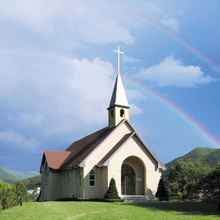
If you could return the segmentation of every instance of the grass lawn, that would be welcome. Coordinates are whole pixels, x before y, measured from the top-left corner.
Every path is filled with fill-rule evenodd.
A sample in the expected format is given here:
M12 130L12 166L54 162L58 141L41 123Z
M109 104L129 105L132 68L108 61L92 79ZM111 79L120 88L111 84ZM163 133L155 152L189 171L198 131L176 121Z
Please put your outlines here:
M0 220L77 220L114 220L118 219L123 220L175 220L204 220L212 220L216 219L220 220L220 215L218 216L214 211L216 205L208 205L204 203L158 203L154 203L150 202L146 204L137 204L94 202L47 202L37 203L33 202L24 204L23 207L16 207L6 210L0 212Z

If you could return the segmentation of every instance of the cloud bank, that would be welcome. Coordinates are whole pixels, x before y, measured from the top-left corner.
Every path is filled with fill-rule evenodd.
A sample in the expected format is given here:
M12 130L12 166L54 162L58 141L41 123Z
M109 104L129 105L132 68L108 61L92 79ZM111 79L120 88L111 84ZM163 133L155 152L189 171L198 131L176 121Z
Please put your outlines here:
M10 131L20 131L27 136L33 135L40 142L55 137L59 137L72 134L78 134L82 131L89 130L95 127L105 126L107 123L107 109L112 91L115 77L114 70L111 63L100 58L86 59L82 59L57 56L32 56L21 56L18 54L11 54L7 56L1 56L0 83L0 95L1 124L0 129L3 133L0 137L0 141L11 138L16 142L29 142L24 140L26 139L21 137ZM138 91L128 88L127 90L131 103L135 100L142 98ZM134 115L142 112L134 103Z
M126 44L132 44L135 40L134 29L141 27L145 27L153 21L154 23L161 24L170 28L179 28L179 23L175 17L164 12L160 6L153 1L142 2L126 1L118 1L114 0L109 2L97 0L90 1L82 0L66 1L60 0L8 0L1 3L0 8L0 17L10 22L22 25L34 32L42 33L47 37L51 35L55 35L57 39L72 37L72 41L76 44L81 43L104 44L122 42Z
M162 87L172 86L182 88L186 88L195 87L207 84L215 80L210 76L206 74L205 74L199 66L189 65L185 65L179 60L171 56L164 58L159 64L142 69L138 75L138 79L144 80L154 85Z

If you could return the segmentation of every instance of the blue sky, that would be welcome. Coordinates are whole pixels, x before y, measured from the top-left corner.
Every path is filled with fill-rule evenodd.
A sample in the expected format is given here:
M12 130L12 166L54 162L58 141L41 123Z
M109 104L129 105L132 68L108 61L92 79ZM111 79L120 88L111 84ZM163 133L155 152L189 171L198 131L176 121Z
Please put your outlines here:
M193 0L181 1L173 0L161 1L157 0L141 1L109 1L27 0L9 0L0 4L0 23L1 29L0 42L0 166L18 170L38 170L43 150L62 150L75 140L107 124L107 114L106 109L109 103L115 76L114 71L116 58L113 51L119 44L125 53L123 60L123 74L124 82L132 109L131 123L136 127L141 136L161 161L166 162L198 146L219 147L220 131L220 126L217 119L219 114L220 104L218 95L220 91L219 76L220 66L219 53L220 49L219 10L220 4L218 0L208 1Z

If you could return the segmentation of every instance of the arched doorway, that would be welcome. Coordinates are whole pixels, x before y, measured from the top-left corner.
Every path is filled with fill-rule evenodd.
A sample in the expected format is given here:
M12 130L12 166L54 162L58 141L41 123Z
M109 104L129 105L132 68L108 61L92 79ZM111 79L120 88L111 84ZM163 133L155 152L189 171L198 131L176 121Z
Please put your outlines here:
M135 173L132 167L127 164L123 164L122 167L121 181L122 187L122 194L125 195L134 195L136 194L135 187L136 182Z
M123 164L122 162L121 173L121 194L124 195L144 195L145 189L144 191L145 185L145 167L142 161L138 158L134 156L131 156L124 160Z

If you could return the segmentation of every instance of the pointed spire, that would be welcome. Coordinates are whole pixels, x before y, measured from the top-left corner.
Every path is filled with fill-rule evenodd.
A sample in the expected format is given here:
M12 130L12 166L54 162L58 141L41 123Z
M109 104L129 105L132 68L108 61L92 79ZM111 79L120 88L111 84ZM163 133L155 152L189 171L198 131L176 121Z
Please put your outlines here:
M121 56L123 53L120 49L120 47L119 46L117 50L114 51L117 53L117 75L113 91L109 107L110 108L116 105L125 107L129 107L125 91L122 80L120 72L121 66L120 68L121 63L120 60Z

